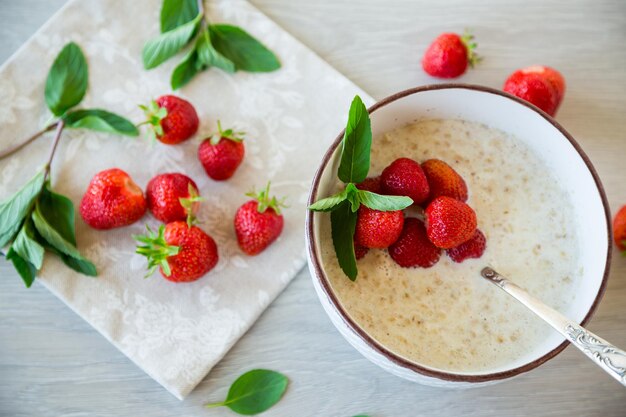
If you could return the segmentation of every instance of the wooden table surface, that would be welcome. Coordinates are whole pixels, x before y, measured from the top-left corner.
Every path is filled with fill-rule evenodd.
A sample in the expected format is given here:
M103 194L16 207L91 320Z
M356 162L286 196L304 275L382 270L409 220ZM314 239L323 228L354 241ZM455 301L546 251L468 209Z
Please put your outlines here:
M230 410L205 410L200 406L207 400L222 400L231 381L243 371L257 366L280 370L291 378L288 394L267 416L350 416L364 412L374 417L423 416L626 416L626 391L573 348L532 372L493 387L461 391L444 390L421 386L390 376L360 356L335 330L318 303L307 270L303 271L234 348L183 403L175 399L49 292L38 285L27 291L8 263L0 260L0 416L153 416L231 416ZM344 0L252 0L255 5L377 99L404 88L434 82L422 72L419 62L427 43L440 32L473 28L484 61L460 81L498 87L513 69L538 62L561 69L569 85L558 119L587 151L605 185L613 213L626 201L626 26L626 2L592 0L563 2L539 0L489 1ZM65 0L0 0L0 63L7 59ZM589 328L619 346L626 347L626 257L614 256L608 290Z

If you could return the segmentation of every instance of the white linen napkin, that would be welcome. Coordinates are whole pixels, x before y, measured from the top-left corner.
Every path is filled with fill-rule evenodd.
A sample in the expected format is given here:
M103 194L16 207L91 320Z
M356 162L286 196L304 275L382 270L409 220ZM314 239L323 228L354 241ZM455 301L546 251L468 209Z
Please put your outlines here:
M201 122L197 137L179 146L152 145L144 138L134 139L87 131L65 131L52 170L53 189L68 196L77 205L93 174L115 166L127 171L142 188L155 173L182 172L194 178L206 200L199 215L201 225L218 243L220 260L216 268L203 278L190 284L173 284L157 275L144 280L145 260L134 253L135 245L131 235L143 232L146 221L156 228L159 224L149 214L131 227L102 232L89 228L77 214L76 225L79 250L96 264L100 275L94 279L74 273L48 254L38 281L67 304L140 367L179 399L183 399L225 354L305 264L304 230L305 204L310 181L325 149L345 124L350 101L357 93L369 104L374 100L248 3L240 0L206 1L211 21L240 25L276 52L284 67L270 74L237 73L230 75L215 69L201 73L177 94L191 101L197 108ZM136 105L170 92L169 77L179 59L172 59L151 72L142 69L141 50L145 41L157 35L160 1L152 0L70 1L0 69L0 124L3 128L0 148L4 148L37 131L51 115L45 107L43 95L45 79L53 59L69 40L79 43L89 62L89 90L81 107L102 107L141 122L143 115ZM253 187L260 188L271 179L273 194L287 197L288 208L284 210L285 228L279 240L259 256L249 258L238 249L232 223L236 209L248 199L243 195ZM234 126L247 133L245 161L233 178L222 183L208 179L196 157L198 143L216 129L218 118L224 127ZM45 160L51 139L51 133L0 164L0 197L4 198L22 185Z

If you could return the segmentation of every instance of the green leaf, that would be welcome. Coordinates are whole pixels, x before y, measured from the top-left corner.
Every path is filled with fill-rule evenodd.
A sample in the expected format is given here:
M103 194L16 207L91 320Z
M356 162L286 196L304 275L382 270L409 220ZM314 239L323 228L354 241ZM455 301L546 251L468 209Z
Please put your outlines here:
M11 197L0 204L0 247L3 247L14 238L20 227L25 217L29 215L31 209L34 201L40 192L42 188L44 180L44 172L40 171Z
M194 19L199 13L197 0L164 0L162 5L160 17L161 27L161 32L163 33L174 29Z
M18 255L13 249L9 249L6 255L6 259L11 261L19 274L28 288L31 286L35 279L37 270L31 263L25 260Z
M338 177L345 183L359 183L366 179L370 165L370 151L372 138L372 134L369 115L365 106L359 96L355 96L350 108L348 120L342 144L341 162L338 171Z
M177 53L189 42L196 31L198 24L202 18L202 14L198 14L194 19L172 30L166 32L154 39L148 41L145 45L142 52L143 63L145 69L152 69L159 65Z
M63 253L46 243L45 248L60 258L63 263L70 268L82 274L93 277L97 276L97 270L95 265L91 262L85 258L81 256L76 258Z
M213 66L221 69L229 73L233 73L236 71L235 64L230 60L218 52L212 44L209 30L207 29L201 32L196 44L196 48L199 63L204 67L209 67Z
M333 243L338 260L340 266L346 275L353 281L356 279L358 273L354 248L354 235L357 218L357 213L351 210L351 202L345 201L340 204L338 208L331 212L331 232Z
M331 211L337 208L339 204L347 199L347 189L345 189L340 192L336 194L326 198L321 199L309 206L309 210L325 212Z
M288 378L284 375L274 371L261 369L257 369L245 373L238 378L230 387L226 400L222 402L204 405L208 408L226 406L236 413L244 415L253 415L266 411L274 405L280 400L286 389L288 384Z
M185 85L201 70L201 66L198 61L198 55L196 50L194 47L185 57L174 70L171 77L171 86L173 90L179 89Z
M72 128L84 128L102 132L113 133L130 136L138 136L139 132L135 125L128 120L116 114L100 109L87 109L74 111L69 113L63 118L67 127Z
M401 196L396 196L382 195L363 190L358 190L358 198L361 203L373 210L386 211L391 211L402 210L413 204L413 200L409 197Z
M79 46L72 42L65 46L55 60L48 75L45 88L45 100L48 107L54 115L59 116L63 114L69 109L80 103L86 93L88 81L88 68L86 60Z
M41 269L44 256L44 247L37 241L34 228L31 219L27 219L24 223L16 238L11 245L11 249L15 251L20 257L34 266L36 270Z
M281 65L276 56L267 48L257 40L242 29L236 26L225 24L209 25L210 38L215 49L225 57L234 63L237 70L253 72L270 72L278 69Z
M74 211L72 203L66 198L48 191L43 192L32 214L32 218L36 229L45 241L60 252L75 258L82 258L79 252L76 248L76 243L74 233Z

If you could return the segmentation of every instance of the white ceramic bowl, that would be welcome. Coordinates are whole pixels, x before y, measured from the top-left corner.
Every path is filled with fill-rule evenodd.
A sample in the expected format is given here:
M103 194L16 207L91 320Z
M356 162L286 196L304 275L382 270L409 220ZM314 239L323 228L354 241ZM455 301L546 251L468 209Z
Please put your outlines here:
M445 84L414 88L398 93L379 102L369 109L374 137L422 118L463 119L482 123L513 135L523 141L545 160L550 161L549 167L571 197L576 217L571 219L578 231L584 274L576 299L563 313L584 325L594 312L604 292L608 275L611 252L610 216L604 191L595 169L576 141L551 117L534 106L507 93L481 86L453 84ZM319 216L328 214L308 212L306 223L306 234L309 266L317 294L326 312L335 326L351 345L369 360L392 373L409 380L430 385L452 387L468 387L488 384L503 380L531 370L557 355L566 347L567 341L555 332L541 344L518 360L482 373L466 374L447 372L409 361L395 354L373 339L348 316L334 294L320 260L319 227ZM341 132L324 157L314 178L308 204L330 194L340 156Z

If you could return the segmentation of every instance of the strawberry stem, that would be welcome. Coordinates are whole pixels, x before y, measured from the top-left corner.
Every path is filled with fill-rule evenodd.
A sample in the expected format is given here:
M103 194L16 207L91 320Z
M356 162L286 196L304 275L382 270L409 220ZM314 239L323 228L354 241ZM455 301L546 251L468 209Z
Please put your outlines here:
M204 198L200 196L197 189L189 182L188 187L189 197L179 199L181 206L185 209L187 216L187 224L190 229L197 221L194 211L195 204L204 201Z
M139 105L146 115L147 119L143 122L136 125L138 127L144 125L149 125L150 127L148 134L151 140L155 140L160 137L164 134L163 128L161 124L162 120L166 118L168 114L167 109L159 106L155 100L152 100L148 106L143 105Z
M271 182L268 182L266 188L258 193L254 190L245 195L255 199L258 203L257 211L260 213L263 213L269 208L273 209L276 214L281 215L280 207L288 207L284 204L285 198L279 200L274 196L270 197L270 186Z
M242 142L244 139L245 132L241 131L235 131L232 127L223 131L220 120L217 121L218 129L218 133L212 135L210 140L212 145L217 145L221 139L227 139L236 142Z
M476 54L475 50L478 45L475 41L475 38L468 29L466 29L462 37L461 35L461 40L466 47L467 51L467 57L469 65L473 68L477 64L482 61L482 57Z
M133 238L144 245L137 246L136 253L145 256L148 261L146 278L152 275L159 266L163 272L167 276L171 276L171 270L167 258L177 255L180 249L178 246L169 245L164 238L165 226L161 225L156 233L146 224L147 231L146 235L133 235Z

